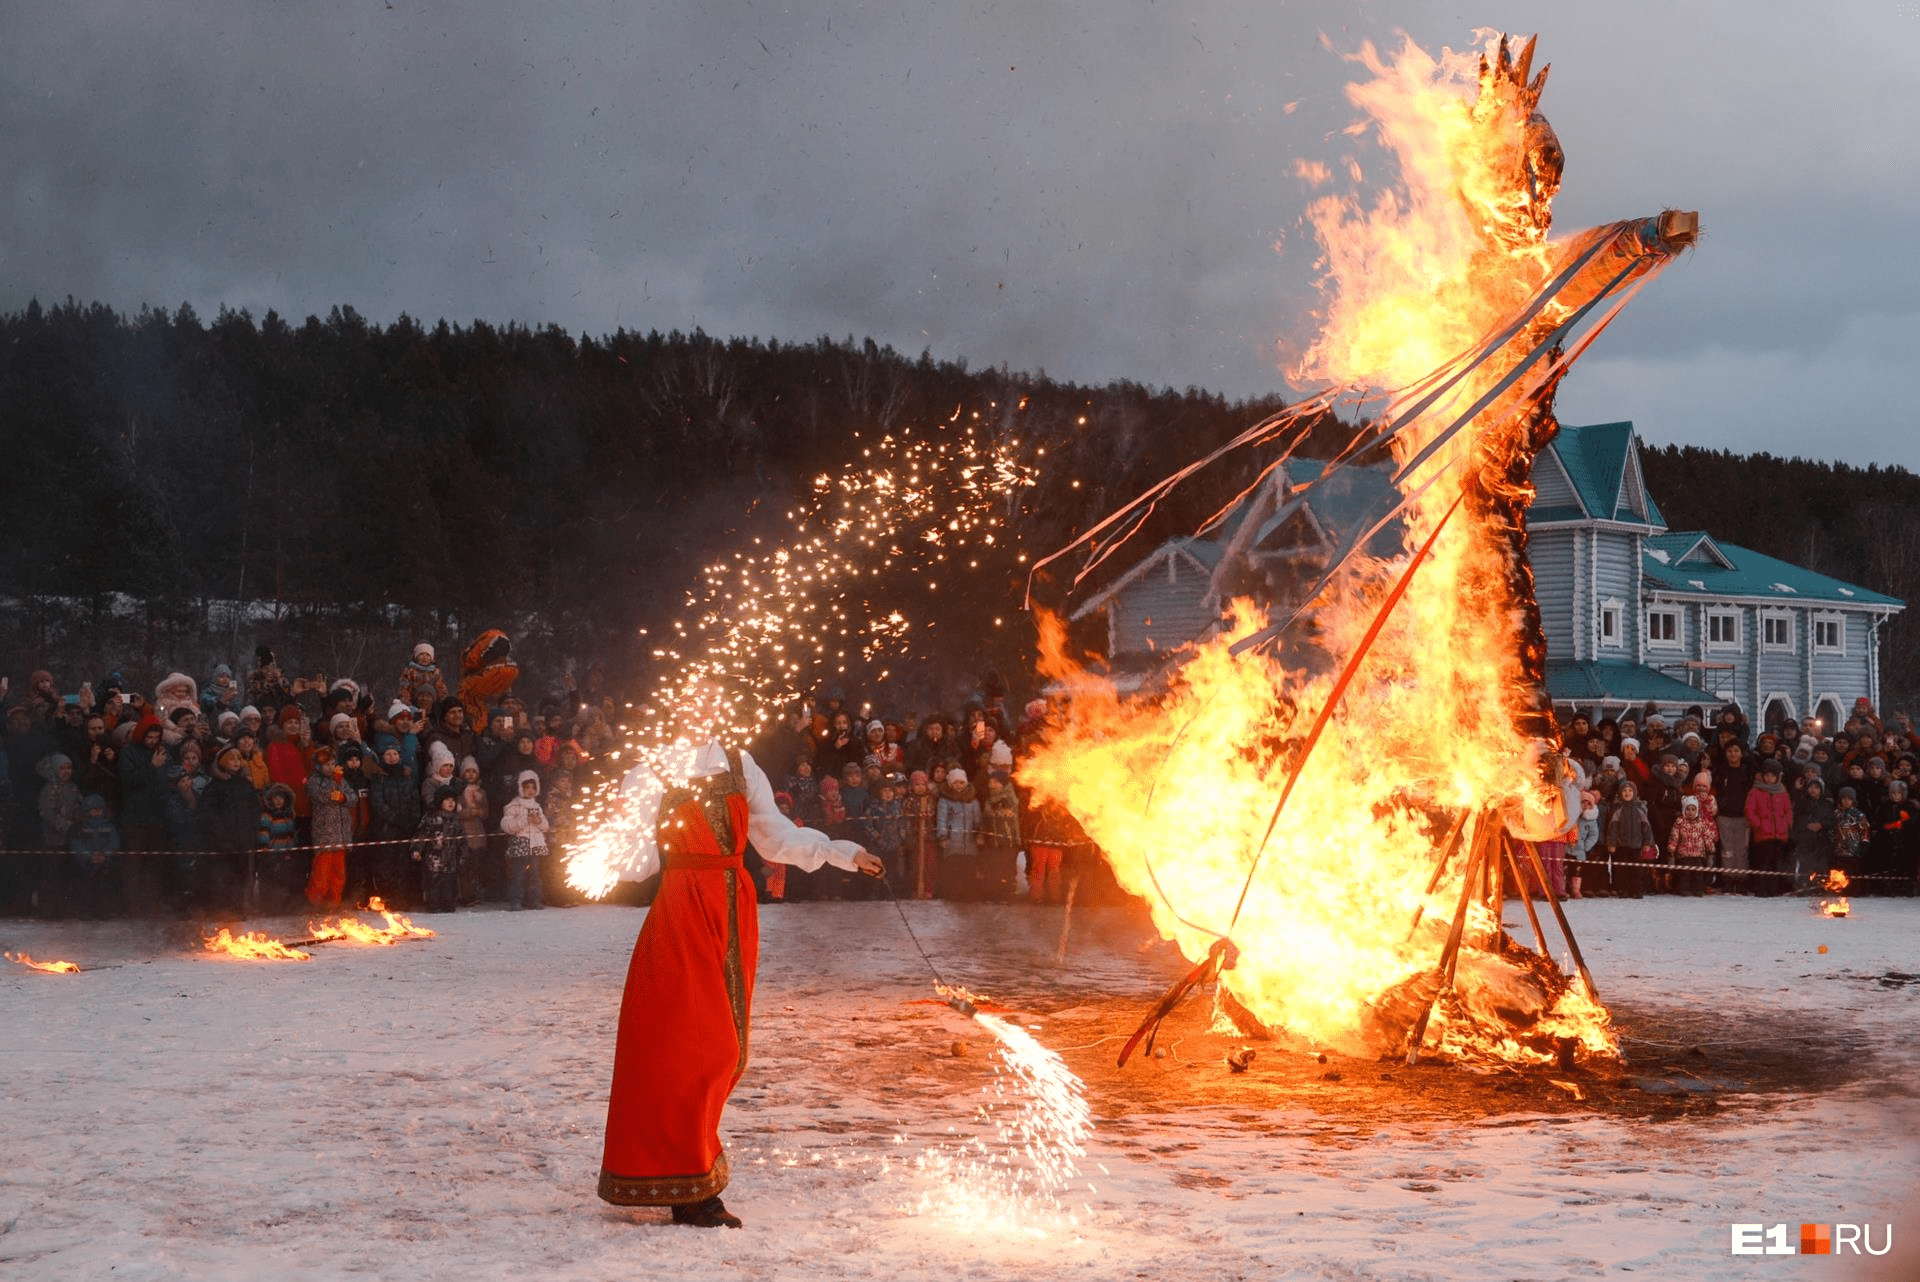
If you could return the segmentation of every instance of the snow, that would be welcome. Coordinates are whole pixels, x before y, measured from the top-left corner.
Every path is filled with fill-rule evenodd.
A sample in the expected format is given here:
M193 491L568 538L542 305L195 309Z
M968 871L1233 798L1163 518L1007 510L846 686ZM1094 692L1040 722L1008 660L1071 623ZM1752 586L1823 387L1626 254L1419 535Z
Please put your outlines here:
M1355 1118L1309 1104L1152 1110L1090 1088L1097 1123L1065 1214L1030 1212L1017 1228L966 1223L947 1182L973 1141L993 1149L991 1043L983 1029L927 999L928 971L888 903L793 905L765 909L752 1063L725 1120L742 1231L675 1229L660 1212L610 1208L594 1197L614 1020L639 910L614 907L420 917L439 937L385 948L321 945L306 964L227 961L196 953L184 926L0 922L3 947L100 968L61 977L0 966L0 1273L11 1279L876 1278L1493 1279L1920 1276L1910 1205L1920 1166L1911 1038L1920 1000L1919 902L1856 898L1851 918L1824 920L1798 900L1579 901L1568 906L1590 967L1629 1032L1702 1018L1756 1040L1810 1034L1852 1060L1857 1080L1823 1089L1721 1093L1721 1108L1670 1118L1520 1111L1468 1119ZM1065 1045L1048 1031L1093 995L1152 1001L1174 964L1124 912L1078 912L1066 967L1054 965L1058 910L916 903L906 913L946 978L994 996L1083 1070L1114 1048ZM1892 1223L1895 1256L1802 1266L1729 1254L1731 1223ZM1123 1070L1150 1086L1157 1060Z

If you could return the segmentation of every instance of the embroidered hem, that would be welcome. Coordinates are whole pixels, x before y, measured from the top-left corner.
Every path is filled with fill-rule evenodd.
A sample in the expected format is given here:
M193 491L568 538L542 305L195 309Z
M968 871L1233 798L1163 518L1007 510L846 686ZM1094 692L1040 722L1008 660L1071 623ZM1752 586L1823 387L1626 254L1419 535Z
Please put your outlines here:
M624 1177L603 1169L598 1180L598 1196L609 1203L632 1206L666 1206L695 1204L719 1194L729 1183L728 1159L723 1149L707 1174L658 1177Z

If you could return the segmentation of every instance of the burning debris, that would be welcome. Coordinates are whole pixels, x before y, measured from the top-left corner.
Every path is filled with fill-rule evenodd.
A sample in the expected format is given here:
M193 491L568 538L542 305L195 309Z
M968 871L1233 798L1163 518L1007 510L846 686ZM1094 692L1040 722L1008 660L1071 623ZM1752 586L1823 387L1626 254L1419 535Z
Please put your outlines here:
M290 961L311 961L311 954L274 939L259 931L243 932L236 936L226 927L220 927L214 934L205 938L203 945L205 951L222 956L247 960Z
M1525 548L1532 459L1558 432L1552 405L1560 377L1641 286L1696 239L1695 215L1672 212L1547 239L1564 156L1537 106L1548 72L1532 73L1533 46L1500 39L1482 55L1360 52L1374 78L1349 90L1373 137L1398 160L1400 183L1366 207L1356 197L1323 196L1308 210L1325 254L1325 326L1291 372L1334 387L1247 431L1229 449L1277 443L1284 461L1315 415L1342 404L1376 412L1315 483L1364 457L1391 457L1394 502L1331 560L1292 618L1268 619L1242 600L1224 633L1191 649L1153 697L1129 700L1067 659L1059 626L1043 627L1044 666L1069 694L1061 728L1022 768L1040 796L1064 803L1106 853L1122 885L1149 900L1157 926L1194 964L1121 1053L1152 1044L1154 1026L1191 987L1215 981L1253 1024L1304 1043L1364 1055L1436 1053L1458 1059L1534 1064L1619 1055L1617 1043L1533 844L1564 834L1577 811L1544 694L1545 643ZM1082 578L1138 526L1138 514L1210 458L1183 470L1070 545L1089 551ZM1556 966L1530 895L1542 891L1575 962L1577 981ZM1536 947L1518 945L1500 926L1508 887L1525 903ZM1362 551L1378 531L1399 527L1411 554L1385 561Z
M1843 893L1850 881L1846 872L1834 868L1828 873L1822 888L1828 893L1815 904L1816 910L1829 917L1843 918L1850 914L1850 901Z
M301 946L340 941L379 946L391 945L406 939L429 939L435 937L434 930L416 926L408 917L389 911L379 897L372 897L368 903L365 911L381 913L387 924L383 927L372 926L354 917L342 916L329 921L309 922L307 938L296 942Z
M35 961L29 954L8 952L3 954L7 960L28 968L46 973L65 974L81 973L81 968L77 964L67 961Z

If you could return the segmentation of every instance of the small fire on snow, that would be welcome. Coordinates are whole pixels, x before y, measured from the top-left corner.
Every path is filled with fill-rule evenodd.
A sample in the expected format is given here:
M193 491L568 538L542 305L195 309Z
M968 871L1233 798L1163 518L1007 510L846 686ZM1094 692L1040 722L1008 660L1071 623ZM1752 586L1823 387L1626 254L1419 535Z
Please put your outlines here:
M80 973L81 969L77 964L67 961L35 961L29 954L8 952L3 955L8 960L29 968L49 973L67 974Z
M225 927L221 927L204 941L205 950L215 954L249 960L278 960L305 961L311 959L311 954L271 938L259 931L243 932L237 937Z
M1849 883L1849 878L1844 871L1837 869L1830 871L1824 886L1825 891L1833 892L1833 896L1820 901L1817 907L1820 912L1829 917L1847 917L1850 912L1850 902L1843 894L1837 893L1844 890Z
M384 927L372 926L356 918L344 916L331 921L309 922L309 938L301 943L316 943L342 941L381 946L390 945L407 938L434 938L434 930L416 926L408 917L389 911L379 897L371 897L365 911L380 913L387 920Z

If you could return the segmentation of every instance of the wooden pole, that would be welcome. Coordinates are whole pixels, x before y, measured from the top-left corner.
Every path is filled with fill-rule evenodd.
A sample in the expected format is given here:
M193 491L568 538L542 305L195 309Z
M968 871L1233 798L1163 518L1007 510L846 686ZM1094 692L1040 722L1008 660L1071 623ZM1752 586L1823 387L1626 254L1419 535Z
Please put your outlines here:
M1551 909L1567 942L1578 972L1591 999L1598 1002L1599 995L1562 907L1547 877L1545 869L1536 849L1529 843L1526 847L1528 858L1534 874L1538 877L1545 892Z
M1065 899L1062 923L1055 959L1057 965L1064 965L1066 958L1069 939L1071 916L1079 877L1076 873L1069 881Z
M1411 942L1423 918L1426 898L1430 898L1438 886L1452 857L1457 851L1466 823L1472 812L1463 808L1441 846L1441 852L1421 902L1416 908L1407 936L1407 941Z
M1522 873L1513 850L1514 840L1503 834L1502 849L1508 868L1512 875L1514 884L1523 904L1541 955L1548 962L1552 961L1539 918L1533 906L1526 876Z
M1473 898L1477 883L1482 877L1492 819L1486 812L1480 812L1461 881L1461 888L1451 926L1437 969L1441 977L1441 984L1423 1010L1409 1034L1406 1062L1410 1067L1418 1062L1419 1049L1430 1020L1434 1003L1452 986L1468 908Z

